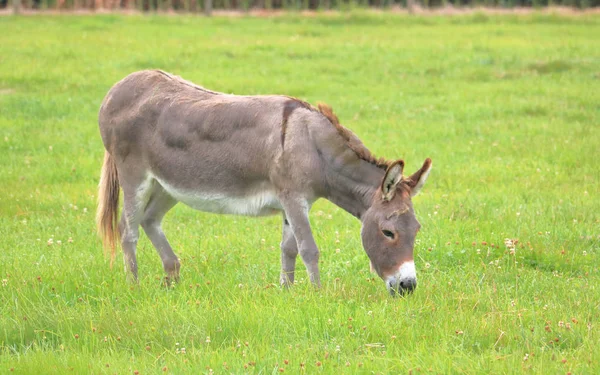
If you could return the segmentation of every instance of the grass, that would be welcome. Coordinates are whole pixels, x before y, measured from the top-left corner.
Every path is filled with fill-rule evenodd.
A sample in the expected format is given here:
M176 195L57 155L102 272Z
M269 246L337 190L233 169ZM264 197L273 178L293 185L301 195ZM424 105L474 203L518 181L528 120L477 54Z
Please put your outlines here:
M600 105L600 17L592 15L568 18L553 15L428 17L359 13L305 17L294 15L270 19L149 16L64 16L0 17L0 279L0 372L32 373L280 373L499 373L588 374L600 372L600 272ZM359 222L328 201L318 201L310 215L321 254L322 289L315 291L308 284L301 261L298 265L299 284L289 291L278 287L280 217L254 218L210 215L178 205L165 219L165 230L182 261L182 283L169 290L161 286L162 265L145 235L139 243L140 284L127 284L120 263L111 269L94 229L95 196L103 152L96 121L99 104L110 86L130 72L145 68L163 68L214 90L244 94L280 93L332 104L344 124L355 131L377 156L404 158L411 173L429 156L435 165L423 193L413 200L422 227L415 252L420 287L410 298L390 298L382 282L369 273L368 260L360 245ZM505 245L505 239L519 240L515 246Z

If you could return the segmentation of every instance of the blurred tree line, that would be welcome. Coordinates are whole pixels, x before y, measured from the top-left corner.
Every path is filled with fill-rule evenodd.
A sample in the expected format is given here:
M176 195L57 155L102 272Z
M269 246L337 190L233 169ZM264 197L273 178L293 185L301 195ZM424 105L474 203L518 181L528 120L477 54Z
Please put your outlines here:
M166 11L170 10L186 12L199 12L210 13L212 9L229 10L285 9L290 10L345 9L353 7L404 7L410 9L414 7L431 8L448 6L459 7L473 7L471 6L504 8L523 7L536 7L557 6L570 7L583 9L600 6L600 0L0 0L0 8L14 7L16 11L20 9L91 9L127 9L143 11Z

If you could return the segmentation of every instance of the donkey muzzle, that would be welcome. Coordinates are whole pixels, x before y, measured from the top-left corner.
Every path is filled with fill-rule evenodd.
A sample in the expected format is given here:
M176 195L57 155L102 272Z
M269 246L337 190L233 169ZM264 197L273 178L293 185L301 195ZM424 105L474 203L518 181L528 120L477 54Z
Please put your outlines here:
M389 276L385 278L386 286L388 290L392 296L401 295L405 295L409 294L413 292L417 285L416 272L413 260L403 263L399 268L395 274Z

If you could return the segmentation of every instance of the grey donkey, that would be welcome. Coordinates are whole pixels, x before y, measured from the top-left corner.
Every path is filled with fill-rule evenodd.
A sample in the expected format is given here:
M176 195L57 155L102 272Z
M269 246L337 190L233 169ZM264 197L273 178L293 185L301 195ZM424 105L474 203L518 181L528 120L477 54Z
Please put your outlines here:
M104 99L99 112L100 133L106 150L100 179L97 225L104 244L114 258L116 243L120 240L127 272L137 281L136 247L140 224L161 258L168 280L179 280L180 263L160 226L165 214L179 202L201 211L223 214L258 216L278 214L282 215L283 235L281 243L281 285L293 285L296 257L300 254L313 284L320 285L319 252L309 223L309 209L318 198L326 198L360 220L362 243L371 263L371 267L383 280L392 295L412 292L416 286L416 272L413 257L415 238L421 226L415 216L411 199L421 190L431 170L431 160L427 158L421 168L408 177L403 175L404 161L377 159L350 130L342 126L329 106L320 104L317 109L302 100L286 96L238 96L210 91L181 78L159 70L146 70L130 74L112 87ZM118 215L120 189L123 189L123 207L120 221Z

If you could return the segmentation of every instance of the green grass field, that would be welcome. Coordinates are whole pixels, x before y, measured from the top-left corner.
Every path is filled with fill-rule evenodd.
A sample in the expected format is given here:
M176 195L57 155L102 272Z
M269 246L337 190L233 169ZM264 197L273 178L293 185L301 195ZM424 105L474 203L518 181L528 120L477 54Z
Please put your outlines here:
M305 18L295 15L272 18L201 18L190 16L70 16L0 17L0 373L41 374L266 373L433 373L498 374L502 373L591 374L600 372L600 37L600 17L592 15L567 18L550 15L506 16L415 17L358 12ZM162 263L144 234L138 248L140 286L127 283L120 258L112 269L94 229L96 190L104 151L97 126L97 110L107 90L125 75L143 68L162 68L214 90L242 94L280 93L332 104L343 124L355 131L378 157L404 158L411 173L429 156L435 165L422 194L413 200L422 227L414 254L420 285L409 298L390 298L382 281L369 272L368 259L361 246L358 221L328 201L318 201L310 216L321 255L322 289L312 289L300 260L297 266L298 284L289 291L279 288L280 217L250 218L205 214L180 205L168 214L163 226L182 262L182 282L171 290L162 286Z

